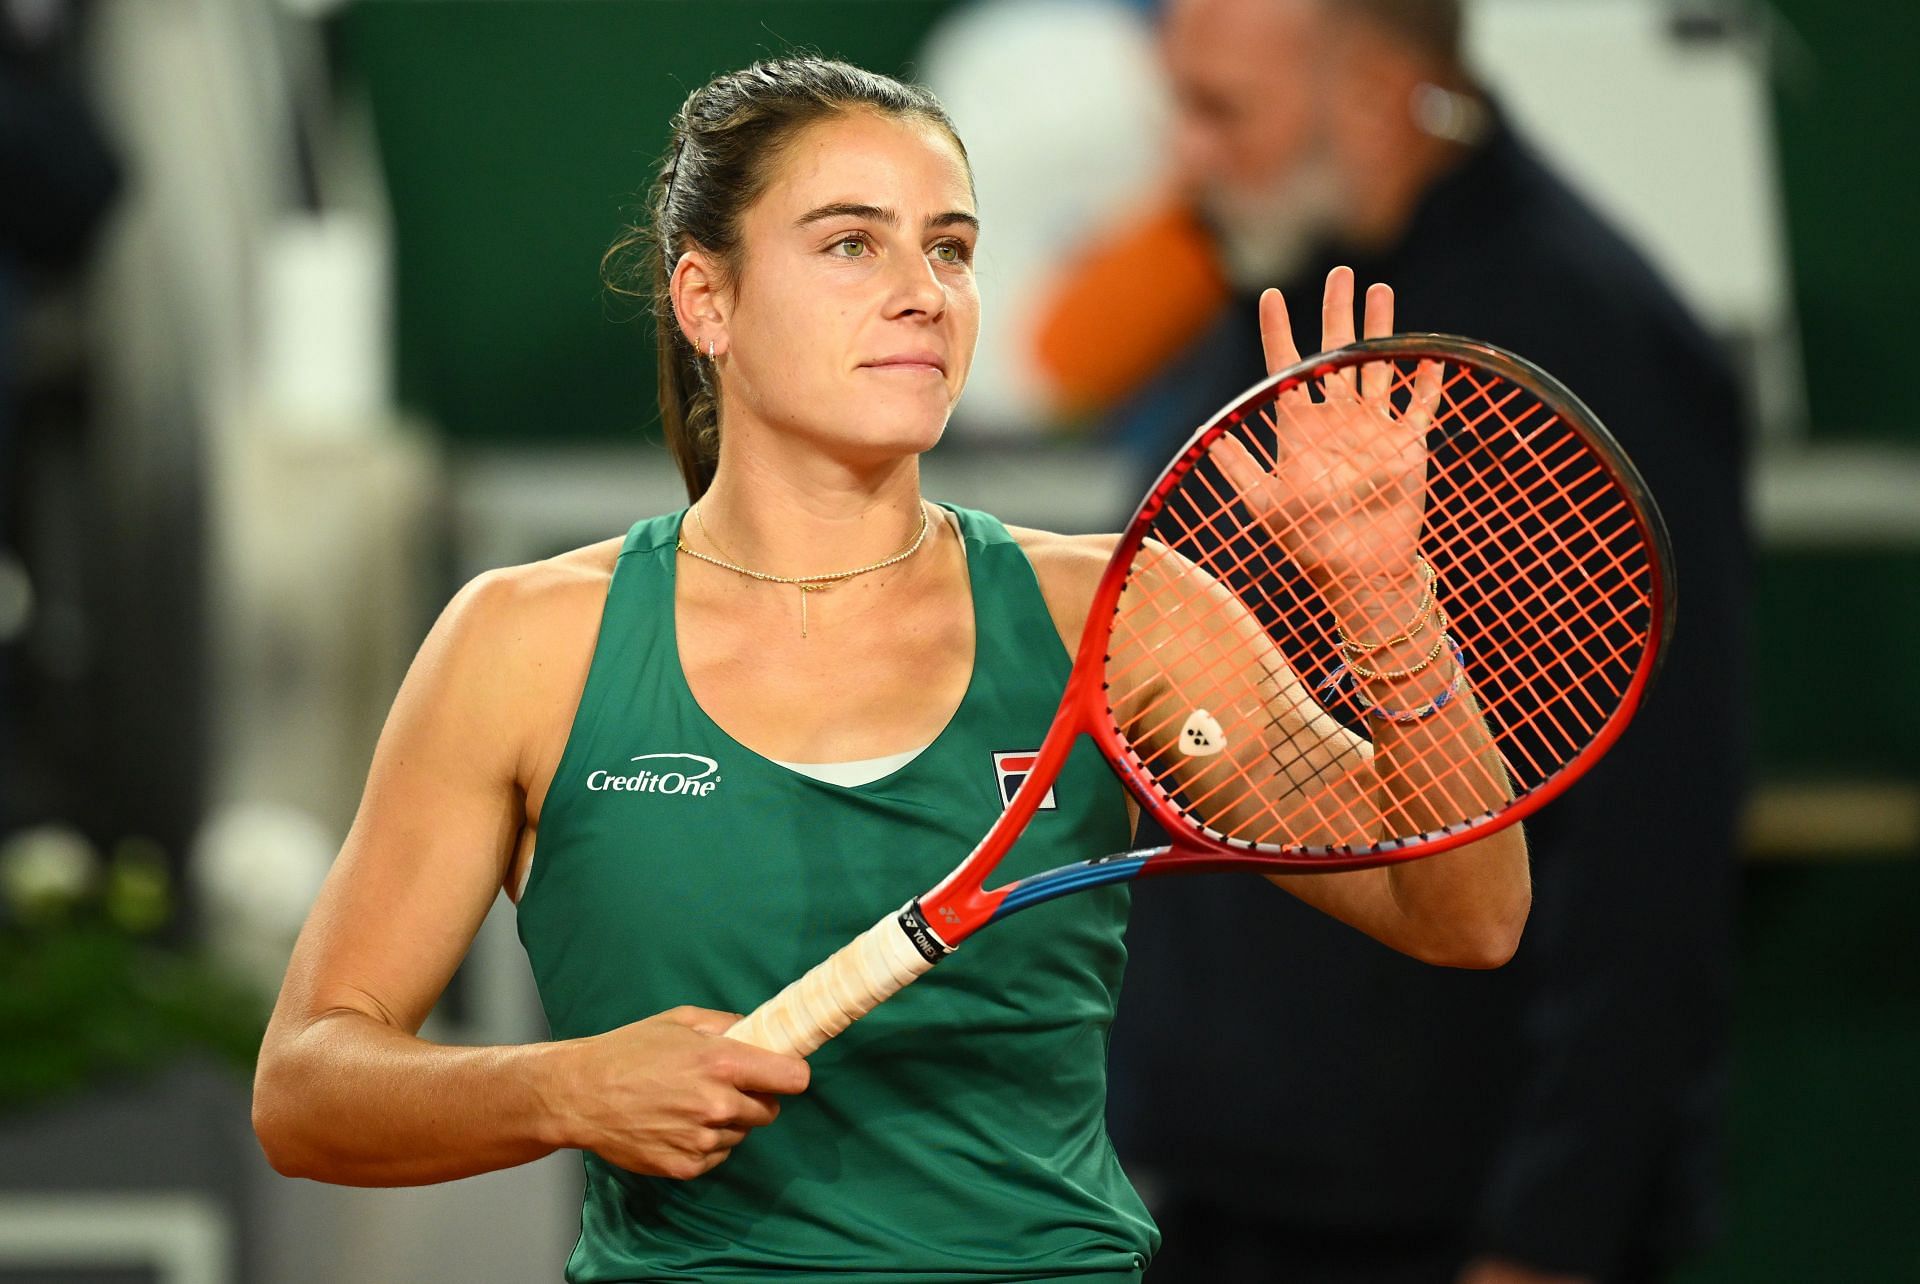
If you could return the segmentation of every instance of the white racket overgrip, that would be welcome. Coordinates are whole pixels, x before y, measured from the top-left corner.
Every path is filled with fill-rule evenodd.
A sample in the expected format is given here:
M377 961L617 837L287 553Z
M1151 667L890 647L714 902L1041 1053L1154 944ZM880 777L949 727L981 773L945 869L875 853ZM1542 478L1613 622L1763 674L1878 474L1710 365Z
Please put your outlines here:
M911 902L900 911L889 914L726 1031L726 1037L772 1051L806 1057L928 970L951 949L932 934L921 918L917 902Z

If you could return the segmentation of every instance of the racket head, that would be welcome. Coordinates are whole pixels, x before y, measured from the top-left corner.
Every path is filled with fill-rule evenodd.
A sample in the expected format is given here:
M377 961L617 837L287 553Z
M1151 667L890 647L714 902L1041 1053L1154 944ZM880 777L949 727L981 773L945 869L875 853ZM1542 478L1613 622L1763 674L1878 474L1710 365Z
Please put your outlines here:
M1494 345L1453 335L1411 334L1370 340L1304 360L1249 388L1194 434L1157 479L1130 521L1095 595L1074 672L1101 676L1068 691L1081 723L1143 806L1171 835L1172 847L1141 862L1138 875L1246 867L1278 872L1364 868L1413 859L1469 843L1534 812L1568 788L1616 743L1640 705L1662 662L1675 619L1674 571L1666 528L1652 495L1624 450L1580 399L1540 367ZM1402 411L1420 394L1420 371L1441 370L1440 392L1424 436L1425 510L1419 544L1432 565L1466 685L1497 745L1512 788L1503 800L1410 833L1389 827L1328 841L1310 810L1278 808L1260 824L1217 825L1176 757L1144 744L1123 688L1141 675L1115 671L1115 658L1140 641L1153 564L1177 555L1225 585L1252 611L1293 672L1321 698L1343 658L1330 609L1213 466L1222 438L1242 440L1263 464L1273 463L1278 435L1296 426L1284 407L1322 402L1328 392L1392 373L1386 397ZM1189 692L1172 707L1205 710L1232 682L1223 677L1212 692ZM1198 625L1161 631L1161 650L1199 644ZM1365 737L1371 721L1349 708L1342 725ZM1245 726L1219 728L1229 741L1247 733ZM1435 769L1450 766L1436 748Z

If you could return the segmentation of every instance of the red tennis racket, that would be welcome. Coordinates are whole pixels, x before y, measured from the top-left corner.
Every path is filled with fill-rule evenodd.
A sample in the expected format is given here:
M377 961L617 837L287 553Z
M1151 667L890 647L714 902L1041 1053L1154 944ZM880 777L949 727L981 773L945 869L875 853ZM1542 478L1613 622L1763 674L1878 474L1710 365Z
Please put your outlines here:
M1657 670L1673 621L1673 573L1663 521L1635 468L1591 412L1546 372L1491 345L1442 335L1373 339L1307 359L1255 385L1196 433L1155 483L1119 540L1096 593L1059 709L1025 782L974 851L940 883L881 921L734 1026L728 1037L806 1056L995 920L1063 894L1136 877L1228 869L1285 872L1352 870L1429 856L1481 838L1530 814L1567 788L1618 740ZM1167 830L1170 846L1115 853L990 888L986 881L1018 839L1081 735L1090 737L1143 808Z

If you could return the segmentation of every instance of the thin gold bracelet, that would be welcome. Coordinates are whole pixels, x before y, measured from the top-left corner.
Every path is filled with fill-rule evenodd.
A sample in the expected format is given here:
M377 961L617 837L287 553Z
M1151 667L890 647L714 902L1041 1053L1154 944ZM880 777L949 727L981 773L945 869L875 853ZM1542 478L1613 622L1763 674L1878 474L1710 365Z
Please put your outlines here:
M1437 613L1437 637L1431 649L1421 661L1407 668L1399 670L1368 670L1354 658L1347 661L1347 669L1360 680L1397 680L1414 676L1428 669L1437 661L1451 641L1447 633L1448 620L1442 608Z
M1400 635L1378 642L1358 641L1351 637L1336 620L1335 627L1342 649L1358 655L1364 655L1415 638L1425 627L1437 601L1437 572L1423 556L1416 555L1416 561L1426 574L1426 585L1412 620Z

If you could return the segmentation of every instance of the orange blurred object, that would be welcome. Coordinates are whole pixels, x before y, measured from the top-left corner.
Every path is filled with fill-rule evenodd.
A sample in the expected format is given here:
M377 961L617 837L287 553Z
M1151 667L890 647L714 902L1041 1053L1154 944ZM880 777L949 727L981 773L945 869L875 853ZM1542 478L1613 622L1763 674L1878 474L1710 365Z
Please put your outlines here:
M1182 203L1162 203L1113 230L1066 270L1037 310L1036 359L1060 412L1078 414L1109 407L1136 389L1202 332L1230 294L1207 232L1189 208Z

